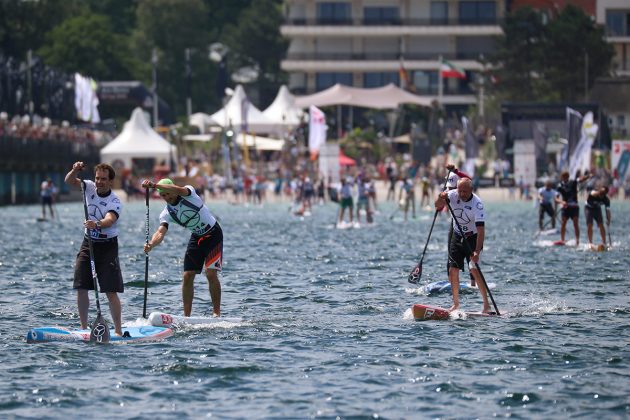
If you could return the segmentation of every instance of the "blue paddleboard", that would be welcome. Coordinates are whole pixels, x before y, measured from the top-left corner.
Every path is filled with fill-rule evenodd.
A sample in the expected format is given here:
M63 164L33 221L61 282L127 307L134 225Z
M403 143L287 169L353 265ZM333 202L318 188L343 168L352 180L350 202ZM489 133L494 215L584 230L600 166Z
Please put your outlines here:
M42 327L40 328L34 328L28 331L26 338L27 343L59 342L62 341L80 341L89 342L91 329L71 329L60 327ZM125 337L117 336L114 332L113 328L110 329L110 342L114 343L131 342L141 342L156 341L164 339L173 335L173 331L169 328L150 326L141 326L137 327L123 327L122 330Z
M428 294L451 293L451 286L450 281L446 280L426 284L423 288L424 292ZM466 281L460 280L460 291L474 290L478 290L478 287L472 287L467 279ZM488 287L493 290L496 286L496 283L488 283Z

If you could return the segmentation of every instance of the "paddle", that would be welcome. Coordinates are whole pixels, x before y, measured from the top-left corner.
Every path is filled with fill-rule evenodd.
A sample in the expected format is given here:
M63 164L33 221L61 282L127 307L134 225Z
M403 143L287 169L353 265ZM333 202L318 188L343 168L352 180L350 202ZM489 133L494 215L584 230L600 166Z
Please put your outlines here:
M475 266L479 273L481 279L484 284L488 294L491 300L497 315L501 315L495 302L489 287L478 264L475 261ZM448 196L445 200L448 207L450 213L457 226L459 232L463 234L463 230L459 222L456 218L453 211L449 201ZM473 252L464 238L463 243L466 249L466 252L470 254L472 259Z
M145 252L145 271L144 290L143 313L143 318L147 318L146 312L147 308L148 279L149 260L149 256L148 252ZM145 228L146 239L145 243L148 244L149 242L149 188L146 188L145 191L146 217Z
M434 226L437 217L439 213L439 210L436 210L434 216L426 242L419 262L410 273L408 277L408 282L413 284L417 284L421 276L422 272L422 264ZM446 188L451 170L449 169L445 179L445 182L442 190L443 192Z
M90 340L99 343L108 343L110 340L110 333L108 325L102 315L101 310L98 291L98 280L94 260L94 251L90 232L88 232L87 238L88 242L91 268L94 286L97 311L97 316L92 326L90 334ZM85 187L83 181L81 181L81 188L83 196L83 203L85 220L89 220L89 217L86 198Z
M612 246L612 241L610 231L610 220L607 221L607 226L608 236L609 243L608 245L610 249Z

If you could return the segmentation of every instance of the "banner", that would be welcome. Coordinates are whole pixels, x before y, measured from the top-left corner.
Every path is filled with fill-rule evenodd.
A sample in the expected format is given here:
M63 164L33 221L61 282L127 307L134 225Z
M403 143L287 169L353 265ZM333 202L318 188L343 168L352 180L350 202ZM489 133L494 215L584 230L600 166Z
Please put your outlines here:
M630 164L630 140L612 140L611 161L611 166L613 173L616 171L622 185L624 184L626 179L630 177L630 172L629 168Z
M78 73L75 73L75 104L77 119L85 122L98 123L100 122L100 117L98 109L99 101L97 94L97 84L93 79L85 77Z
M583 175L586 170L590 170L591 162L591 155L592 145L598 131L598 125L594 123L593 112L587 112L583 119L580 134L580 139L569 159L569 173L571 179L575 178L578 171L580 171Z
M309 130L308 145L311 156L311 159L315 159L321 146L326 143L327 131L328 127L326 124L326 120L324 112L312 105L309 107Z

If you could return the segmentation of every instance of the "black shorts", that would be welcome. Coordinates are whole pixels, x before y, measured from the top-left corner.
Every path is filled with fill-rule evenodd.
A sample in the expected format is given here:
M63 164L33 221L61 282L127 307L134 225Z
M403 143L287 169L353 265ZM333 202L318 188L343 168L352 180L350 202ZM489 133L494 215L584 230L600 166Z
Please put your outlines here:
M554 212L553 207L551 203L542 203L540 204L539 213L539 217L543 219L544 213L545 213L549 215L550 217L554 217Z
M191 235L184 258L184 271L193 271L200 275L204 267L218 271L222 271L223 235L222 230L217 222L208 233L202 236Z
M120 293L124 292L124 285L118 257L118 247L117 238L113 238L106 241L92 241L93 245L95 265L99 286L100 292L116 292ZM89 251L89 246L86 238L84 238L76 258L74 276L73 289L94 290L94 281L92 275Z
M469 260L472 253L476 247L477 239L477 234L472 235L464 238L469 247L467 249L461 236L453 233L449 247L449 257L448 266L451 267L458 268L463 271L464 269L464 260ZM470 248L470 254L468 251Z
M585 211L586 221L587 225L592 225L594 220L596 221L598 225L602 225L603 221L602 211L600 206L592 207L585 206Z
M562 208L561 214L562 218L570 219L574 218L579 217L579 206L573 206L575 207L567 206L569 207Z
M42 201L42 205L52 205L52 196L45 196L41 197Z

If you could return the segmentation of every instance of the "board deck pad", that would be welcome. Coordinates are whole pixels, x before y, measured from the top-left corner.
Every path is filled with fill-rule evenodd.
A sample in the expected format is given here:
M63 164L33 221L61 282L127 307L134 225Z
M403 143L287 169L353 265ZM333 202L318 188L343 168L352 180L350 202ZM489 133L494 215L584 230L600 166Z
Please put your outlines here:
M230 323L241 323L243 318L233 317L187 317L164 313L158 312L152 312L149 316L149 323L154 326L170 327L176 325L196 325L207 324Z
M447 309L435 306L426 305L420 304L414 304L412 307L412 313L415 320L447 320L451 318L451 313ZM464 312L466 317L484 317L482 318L496 317L496 314L490 314L478 312Z
M38 343L68 341L80 341L89 342L91 329L70 329L62 327L42 327L40 328L33 328L29 330L26 336L27 343ZM123 334L128 333L129 337L122 337L116 335L113 328L110 328L110 342L114 343L133 342L148 342L161 340L169 337L173 335L173 331L169 328L152 326L141 326L137 327L122 327Z
M451 285L449 280L443 280L441 281L433 282L426 285L422 288L424 292L428 294L447 293L451 293ZM478 286L471 286L469 281L460 281L460 291L465 291L478 290ZM491 283L491 282L487 284L490 289L494 289L496 287L496 283Z

